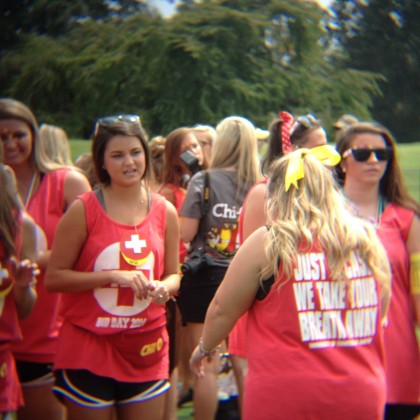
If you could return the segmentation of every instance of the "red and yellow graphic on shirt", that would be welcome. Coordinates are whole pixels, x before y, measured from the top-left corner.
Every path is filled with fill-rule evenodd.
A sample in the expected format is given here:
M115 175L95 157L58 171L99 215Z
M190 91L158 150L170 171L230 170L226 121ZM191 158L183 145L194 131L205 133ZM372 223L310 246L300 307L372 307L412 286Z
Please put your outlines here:
M120 246L121 254L126 262L131 265L138 267L143 265L146 261L151 251L145 239L141 239L138 233L133 234L131 233L125 233L122 237L120 242Z
M210 248L215 250L219 254L229 257L235 254L238 247L238 243L237 239L238 233L238 223L230 224L226 223L220 228L216 227L212 227L209 231L207 237L207 243Z
M137 233L124 236L120 242L114 243L105 248L97 257L94 264L94 272L111 270L140 271L145 276L147 280L153 280L155 260L154 254L148 244L147 240L143 240ZM98 304L105 312L116 317L132 317L140 314L150 305L151 299L141 299L136 297L131 287L112 283L98 288L94 289L94 296Z

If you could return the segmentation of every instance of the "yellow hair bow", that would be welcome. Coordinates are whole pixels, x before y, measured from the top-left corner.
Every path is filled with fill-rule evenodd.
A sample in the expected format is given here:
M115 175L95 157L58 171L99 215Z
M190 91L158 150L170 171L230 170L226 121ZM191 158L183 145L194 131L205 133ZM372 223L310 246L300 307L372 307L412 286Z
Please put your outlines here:
M289 162L286 173L285 182L285 188L287 192L292 184L297 188L298 187L297 182L304 177L304 168L302 159L304 155L308 154L312 155L323 164L327 166L335 166L340 162L341 158L340 154L336 151L334 147L327 145L323 145L312 148L313 149L302 148L288 154L289 158Z

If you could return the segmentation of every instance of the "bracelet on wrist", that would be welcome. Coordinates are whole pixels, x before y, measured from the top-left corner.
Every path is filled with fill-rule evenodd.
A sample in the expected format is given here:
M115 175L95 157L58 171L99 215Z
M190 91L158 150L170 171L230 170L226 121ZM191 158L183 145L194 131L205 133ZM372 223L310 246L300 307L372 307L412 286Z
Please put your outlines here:
M221 346L219 345L211 350L206 350L203 346L203 338L200 338L198 346L200 353L204 356L211 356L215 354L219 349L220 351Z

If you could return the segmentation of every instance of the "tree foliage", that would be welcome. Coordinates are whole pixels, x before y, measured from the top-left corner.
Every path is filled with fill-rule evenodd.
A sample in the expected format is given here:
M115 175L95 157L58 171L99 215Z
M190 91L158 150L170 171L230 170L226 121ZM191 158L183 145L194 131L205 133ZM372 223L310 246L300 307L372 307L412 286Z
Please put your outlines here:
M418 70L420 62L420 4L417 0L370 0L369 2L341 0L334 3L334 9L336 13L336 28L335 35L343 52L340 65L358 70L379 73L384 77L377 82L382 95L373 96L371 108L374 118L391 129L400 141L417 141L417 128L419 123L418 100L420 92L420 84L418 76Z
M257 125L265 128L277 112L284 109L297 113L312 112L320 116L327 127L343 113L352 112L366 118L376 96L380 94L380 75L372 71L358 70L331 56L323 47L325 12L314 3L305 1L271 0L210 0L199 2L184 2L173 17L165 20L141 2L130 1L118 2L118 8L102 10L98 0L83 2L92 7L59 34L47 33L37 29L20 34L17 46L2 53L0 74L2 95L21 99L33 108L39 119L64 126L72 136L88 136L97 116L120 112L139 113L149 134L166 134L176 127L198 123L215 124L224 117L235 114L250 118ZM44 0L27 0L40 6Z

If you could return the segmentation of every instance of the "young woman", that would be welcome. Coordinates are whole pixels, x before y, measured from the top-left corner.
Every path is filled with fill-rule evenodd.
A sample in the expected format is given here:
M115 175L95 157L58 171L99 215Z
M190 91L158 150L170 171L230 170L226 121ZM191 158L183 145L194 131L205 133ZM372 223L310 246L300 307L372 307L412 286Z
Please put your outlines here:
M246 197L242 207L239 222L239 239L241 244L257 229L266 224L265 204L267 193L267 183L271 164L277 159L294 150L301 148L312 148L325 145L327 141L326 133L319 120L311 114L298 117L294 119L292 115L285 111L281 111L278 118L271 123L269 128L268 149L262 161L263 180L252 187ZM246 350L246 323L247 315L245 314L238 322L229 336L229 351L239 391L239 406L241 409L244 392L244 384L247 371Z
M204 157L202 148L196 136L191 128L185 127L181 127L174 130L167 135L165 143L165 155L162 179L162 185L159 192L162 195L176 207L178 214L180 213L184 200L188 183L194 173L193 170L207 169L207 165L204 161ZM182 346L182 338L183 330L179 328L180 320L179 312L174 302L168 302L168 314L171 318L167 320L170 327L170 335L173 345L171 349L171 372L174 371L174 378L170 381L176 385L178 381L178 369L173 370L178 363L179 357L184 364L181 363L182 385L180 393L181 398L188 393L191 383L193 380L188 364L190 354L186 354L185 346ZM176 419L176 409L178 401L176 393L172 394L177 389L174 387L169 394L175 404L171 404L171 414L168 418ZM187 248L185 243L181 239L179 248L180 260L181 265L187 256ZM191 160L186 161L181 158L186 151ZM189 161L193 164L188 166Z
M193 175L192 169L199 170L208 168L204 163L204 157L202 148L191 128L181 127L168 134L165 144L165 162L162 177L162 186L158 192L174 205L179 213L181 210L184 200L188 183ZM196 164L191 169L181 157L184 152L190 152L191 161ZM181 240L180 245L180 262L183 263L187 254L187 248Z
M211 300L237 250L238 218L239 210L250 187L259 180L259 166L255 128L251 122L245 118L233 116L221 121L216 128L217 140L213 147L212 159L209 171L200 172L193 177L189 185L181 212L181 237L186 243L190 242L190 256L185 265L195 268L186 272L182 279L179 297L179 304L183 321L186 325L190 349L190 354L201 335L206 311ZM218 405L216 384L218 371L218 361L215 359L205 366L209 374L204 378L196 379L194 389L194 417L201 420L214 418ZM196 267L198 262L204 260L212 262ZM208 189L208 194L203 191ZM193 255L199 257L194 259Z
M309 418L378 419L382 417L385 397L385 386L382 333L382 322L385 318L389 300L390 274L385 252L372 227L348 213L342 195L336 188L332 172L324 167L314 155L313 149L299 149L274 162L268 186L267 225L256 230L239 248L207 312L202 337L191 358L191 366L199 377L206 376L204 365L216 356L215 348L227 335L238 318L248 309L247 352L249 369L246 379L242 419L294 419L301 420ZM330 152L321 158L330 164L337 163L337 154Z
M38 226L37 236L39 255L37 262L41 271L37 284L38 301L30 316L21 321L23 340L14 344L13 349L24 394L25 406L19 410L19 418L24 420L36 418L63 419L65 414L64 408L54 397L51 391L53 379L51 368L55 356L56 342L60 321L58 314L59 296L50 294L45 289L43 279L57 224L59 220L72 201L80 194L90 190L90 186L86 178L77 170L56 164L49 159L41 148L37 121L29 108L20 102L8 98L0 100L0 129L4 150L4 163L12 168L16 176L18 193L25 209Z
M179 285L178 264L179 224L175 208L162 197L149 191L147 184L151 169L146 134L137 115L121 115L101 118L97 122L92 147L94 165L101 187L80 197L69 209L59 224L46 277L47 289L53 292L62 292L62 312L64 320L60 332L55 363L56 376L55 393L63 399L68 410L68 419L109 419L115 409L118 418L131 419L161 419L163 412L164 402L168 388L168 339L164 305L177 290Z
M420 357L415 328L420 322L420 273L419 269L420 253L420 205L408 193L404 184L396 153L395 140L387 129L377 123L357 123L340 132L336 145L338 151L342 156L342 163L337 169L337 175L344 188L344 193L356 214L370 221L374 226L386 250L392 269L392 296L390 309L385 330L385 346L387 361L386 369L387 379L387 397L386 418L403 420L413 418L420 413Z

